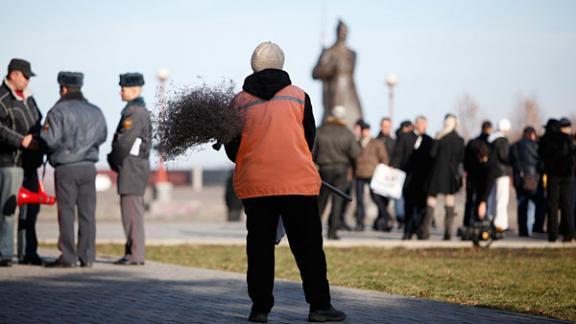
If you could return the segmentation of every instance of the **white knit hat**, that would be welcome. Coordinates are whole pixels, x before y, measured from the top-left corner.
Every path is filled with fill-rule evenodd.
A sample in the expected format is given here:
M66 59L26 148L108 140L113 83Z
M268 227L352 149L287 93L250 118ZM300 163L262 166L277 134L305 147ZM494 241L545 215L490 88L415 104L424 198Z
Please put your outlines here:
M499 131L503 131L505 132L510 130L511 128L511 123L508 119L504 118L499 121L498 128Z
M254 72L258 72L262 70L270 68L277 69L282 69L284 64L284 54L281 48L277 44L270 42L264 42L258 45L254 51L251 58L251 66Z

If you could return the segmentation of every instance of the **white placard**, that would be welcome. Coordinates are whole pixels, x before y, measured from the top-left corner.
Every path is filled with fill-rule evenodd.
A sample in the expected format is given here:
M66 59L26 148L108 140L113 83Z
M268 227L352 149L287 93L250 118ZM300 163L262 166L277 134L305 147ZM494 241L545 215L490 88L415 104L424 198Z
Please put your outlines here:
M370 184L370 188L377 194L396 199L399 199L402 195L402 190L406 176L405 172L401 170L392 168L384 164L379 164L376 168Z

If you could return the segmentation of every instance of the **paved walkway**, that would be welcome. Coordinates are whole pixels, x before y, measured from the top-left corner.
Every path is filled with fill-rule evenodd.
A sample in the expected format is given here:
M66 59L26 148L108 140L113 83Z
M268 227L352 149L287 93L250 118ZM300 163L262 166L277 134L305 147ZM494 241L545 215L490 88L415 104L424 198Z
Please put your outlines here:
M146 239L147 245L209 244L216 245L241 245L245 244L246 235L245 222L228 223L223 221L203 222L172 222L155 220L146 222ZM462 241L456 237L451 241L442 241L442 231L433 231L431 240L425 241L412 240L408 241L401 241L402 234L400 230L395 230L389 233L377 232L369 229L363 232L353 232L339 231L342 239L338 241L324 240L325 246L336 247L345 247L366 246L386 248L395 248L399 247L410 248L469 248L473 244L469 241ZM575 242L566 244L561 242L549 243L545 234L536 234L531 238L521 238L514 234L510 234L505 240L497 241L492 244L491 248L576 248ZM97 243L110 243L125 244L125 239L121 222L117 221L97 221ZM55 221L40 221L37 226L39 240L44 243L56 243L58 239L58 225ZM283 239L282 244L287 245L287 240Z
M55 269L21 265L0 269L0 323L66 323L231 323L244 322L250 309L250 302L246 294L245 275L149 262L143 267L122 267L112 265L110 259L100 258L93 268ZM541 323L556 322L549 319L481 308L436 302L347 288L332 287L333 304L348 314L347 323L495 323ZM270 323L297 323L306 321L308 309L303 296L300 283L288 281L276 281L276 305L269 318ZM55 255L57 251L42 251L43 255Z

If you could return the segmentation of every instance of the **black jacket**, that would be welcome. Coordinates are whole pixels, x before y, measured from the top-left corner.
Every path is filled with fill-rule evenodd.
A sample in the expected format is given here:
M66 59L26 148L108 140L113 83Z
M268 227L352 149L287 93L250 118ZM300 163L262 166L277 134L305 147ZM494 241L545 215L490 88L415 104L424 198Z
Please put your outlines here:
M62 165L84 162L97 162L99 146L106 140L107 134L107 130L105 118L100 109L86 100L83 96L81 92L70 92L61 98L48 112L44 126L39 137L44 141L50 164L55 167Z
M117 186L118 193L122 195L143 195L145 191L150 171L149 160L151 145L151 138L152 130L150 114L146 108L144 100L139 97L127 103L121 114L121 118L115 132L112 144L112 150L108 157L108 161L111 168L118 173ZM138 138L140 142L138 147L134 146ZM133 147L139 151L131 152Z
M513 170L513 183L516 188L520 188L522 185L522 180L526 175L539 176L542 167L540 158L538 154L538 143L527 139L521 139L521 140L510 146L510 160Z
M558 130L553 132L547 131L540 140L538 152L543 162L544 167L544 171L548 176L565 177L571 177L574 173L576 150L572 140L569 135L563 134Z
M446 194L454 194L462 187L462 174L460 174L460 170L464 157L464 140L454 130L440 139L435 141L431 150L431 157L433 160L433 166L431 170L429 181L428 190L429 195Z
M406 133L399 132L397 138L394 148L390 158L390 164L392 167L406 171L409 158L410 158L414 150L414 145L418 137L414 132L410 132Z
M412 132L407 134L408 136L407 141L413 143L405 165L406 178L403 191L406 198L410 200L413 203L421 205L425 204L428 191L426 190L426 186L431 170L432 162L431 155L431 151L434 140L429 136L425 134L421 136L420 143L417 148L415 147L419 136ZM406 145L405 149L409 149Z
M266 69L249 75L244 81L243 90L257 97L265 100L269 100L273 98L277 92L292 84L288 73L282 70L276 69ZM316 129L312 106L308 94L306 94L305 99L303 125L305 136L309 148L312 152L316 134ZM225 150L228 157L232 162L236 162L236 157L241 141L241 135L228 143L225 143Z
M488 138L489 134L485 134L483 133L474 139L470 140L465 148L465 152L463 166L467 174L468 179L474 181L478 179L482 176L482 172L478 172L481 168L480 164L483 163L479 161L478 157L480 149L480 146L485 146L489 148Z
M504 176L511 176L512 172L509 157L509 151L510 147L509 142L507 138L498 133L490 135L489 141L491 144L491 158L494 162L496 167L495 172L496 178Z
M16 96L4 81L0 89L0 167L22 166L25 168L37 168L42 162L42 154L25 149L20 146L25 135L30 134L37 135L41 128L41 120L42 116L33 97L29 96L23 100L18 99Z

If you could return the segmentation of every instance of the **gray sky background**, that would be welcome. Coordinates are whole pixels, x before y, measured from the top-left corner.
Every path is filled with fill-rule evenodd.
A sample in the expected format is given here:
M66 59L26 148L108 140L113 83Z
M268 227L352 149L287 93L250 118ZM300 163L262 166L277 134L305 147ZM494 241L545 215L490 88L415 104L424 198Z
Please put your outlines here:
M105 157L123 105L118 94L118 73L141 71L146 77L145 98L151 110L155 112L156 74L161 67L171 71L170 83L174 87L232 79L240 89L244 79L251 71L249 61L252 51L260 42L270 40L279 44L287 54L285 67L294 82L310 94L317 121L322 115L321 83L311 79L311 72L323 46L333 44L338 17L350 26L348 45L359 54L355 76L366 119L376 128L379 121L388 111L387 92L384 81L389 72L398 75L395 123L424 113L430 120L429 133L437 132L445 113L455 111L458 98L467 93L477 100L482 116L496 121L503 117L511 118L520 96L532 96L538 100L545 118L576 114L576 1L540 0L364 1L304 1L222 0L110 1L61 1L22 0L3 2L0 23L0 74L5 75L8 62L13 56L29 60L38 76L32 79L31 87L44 115L58 98L57 73L62 70L85 72L85 96L102 109L108 121L109 139L101 148L101 167L106 167ZM169 166L178 168L199 164L208 168L230 166L223 153L206 149L191 153Z

